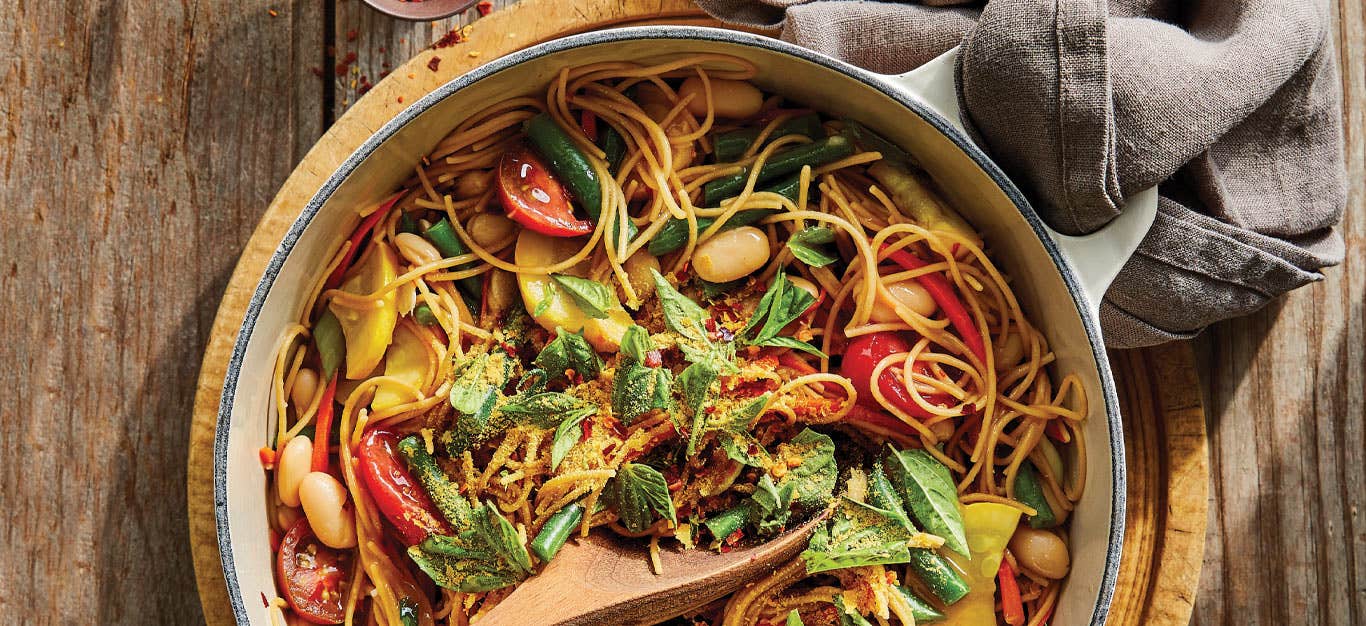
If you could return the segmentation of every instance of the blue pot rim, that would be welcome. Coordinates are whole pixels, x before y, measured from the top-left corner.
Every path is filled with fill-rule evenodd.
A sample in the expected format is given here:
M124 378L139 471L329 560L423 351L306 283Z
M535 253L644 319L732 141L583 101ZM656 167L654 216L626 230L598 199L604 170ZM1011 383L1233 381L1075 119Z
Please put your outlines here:
M949 138L981 168L1013 202L1041 242L1070 293L1088 337L1099 378L1106 414L1111 449L1112 509L1106 559L1099 594L1090 622L1095 626L1105 624L1118 577L1125 526L1127 499L1123 430L1118 399L1099 324L1077 276L1024 195L978 146L947 120L887 81L889 77L874 73L807 49L762 35L708 27L659 25L619 28L571 35L521 50L492 61L446 83L409 106L375 132L345 160L310 199L273 254L250 300L229 361L218 412L214 442L214 479L215 518L221 564L233 613L238 624L249 624L243 596L237 581L228 515L227 482L228 438L235 395L247 347L266 299L284 263L309 224L342 183L386 141L431 107L474 83L515 66L570 49L630 40L701 40L743 45L786 54L846 75L891 98Z

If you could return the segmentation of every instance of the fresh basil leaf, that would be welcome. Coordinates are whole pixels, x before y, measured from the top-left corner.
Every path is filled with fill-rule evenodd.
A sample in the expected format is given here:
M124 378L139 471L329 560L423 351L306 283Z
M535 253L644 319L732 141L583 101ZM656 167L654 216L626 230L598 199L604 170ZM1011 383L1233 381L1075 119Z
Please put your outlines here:
M661 301L666 327L679 334L698 341L709 342L704 321L709 317L706 311L696 303L679 292L656 270L651 268L656 287L656 292Z
M561 328L557 328L557 338L545 346L532 363L546 372L548 381L565 378L567 371L572 369L585 380L592 380L597 378L602 368L602 360L581 333L570 333Z
M450 388L449 400L452 407L464 414L472 414L479 410L486 400L490 393L496 393L507 380L502 376L503 367L500 354L497 358L498 362L494 363L495 357L487 352L466 359L455 366L454 379Z
M696 454L699 444L706 431L707 417L704 407L711 387L718 377L717 369L708 361L701 361L691 364L679 374L678 382L682 392L685 407L691 417L691 425L687 449L688 457Z
M809 343L801 341L791 337L779 336L770 338L754 343L753 345L780 347L790 348L811 354L820 358L827 358L827 355L817 348Z
M729 432L721 435L719 439L721 447L730 459L737 462L751 467L766 468L771 464L771 457L766 450L751 434L744 432Z
M792 459L799 459L800 463L788 471L779 481L780 486L789 483L794 485L794 503L805 508L823 508L833 496L837 480L838 469L834 458L835 448L834 442L829 436L806 428L786 443L779 446L779 455L790 468Z
M455 536L432 535L419 544L408 548L409 557L439 586L461 592L470 593L495 590L512 585L526 578L531 572L530 557L515 528L492 506L484 505L474 510L471 524L457 531Z
M656 514L677 524L677 518L665 478L659 471L650 466L636 463L627 463L619 468L609 487L608 491L619 516L619 520L630 532L644 532L654 521Z
M873 626L856 608L845 606L842 594L835 594L832 601L835 606L837 615L839 620L839 626Z
M648 331L640 326L634 325L629 326L623 335L620 348L621 353L639 363L645 362L648 353L655 348Z
M785 626L805 626L797 609L792 609L786 617Z
M907 515L902 500L892 483L888 478L880 461L874 461L873 470L868 475L868 499L869 503L887 512L891 518L908 531L913 532L917 530Z
M721 283L715 283L698 279L696 280L702 289L704 297L710 300L714 299L721 295L728 293L744 285L748 279L747 277Z
M806 564L807 574L861 566L905 563L910 560L909 549L914 536L893 519L886 510L843 497L839 501L831 518L814 532L807 548L801 555Z
M452 456L456 456L485 439L492 433L499 430L492 420L499 396L497 389L487 389L472 412L464 413L456 420L454 425L446 434L446 450Z
M625 425L629 426L640 416L654 409L668 409L671 403L672 373L663 367L655 368L647 367L634 361L626 361L617 371L612 394L612 403L613 411Z
M887 476L898 490L907 508L926 531L944 538L945 546L965 557L970 557L955 484L948 469L925 450L917 449L899 451L889 444L889 452L886 458Z
M823 244L828 244L834 241L834 233L831 228L824 226L809 226L793 234L789 239L786 245L795 258L812 267L822 267L833 263L838 260L837 256L831 254L822 248Z
M552 280L560 286L562 290L570 296L578 307L587 317L595 319L604 319L608 317L607 310L613 307L614 296L607 286L602 283L579 277L561 274L550 274Z
M769 474L764 474L756 485L756 490L749 498L754 504L750 509L750 520L761 535L771 535L782 531L789 520L791 512L790 508L795 484L789 481L781 485L775 484Z
M551 461L551 470L555 471L568 453L582 438L584 433L582 423L586 418L595 414L595 410L590 407L585 407L567 415L557 427L552 440Z
M542 393L524 394L516 396L500 408L501 412L511 417L515 420L529 422L539 427L546 428L557 425L573 412L582 409L586 406L585 402L568 394L556 392L540 392Z

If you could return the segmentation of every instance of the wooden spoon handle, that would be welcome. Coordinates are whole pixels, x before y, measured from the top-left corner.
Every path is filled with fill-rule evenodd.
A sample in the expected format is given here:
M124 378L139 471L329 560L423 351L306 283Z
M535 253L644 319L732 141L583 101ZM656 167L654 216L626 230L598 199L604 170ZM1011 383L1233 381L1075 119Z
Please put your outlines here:
M791 561L805 548L809 534L823 518L817 517L769 542L720 554L704 549L660 548L661 573L657 575L651 569L647 547L640 541L620 538L606 531L596 531L586 538L565 546L543 571L527 580L479 621L480 626L622 625L653 624L700 608Z

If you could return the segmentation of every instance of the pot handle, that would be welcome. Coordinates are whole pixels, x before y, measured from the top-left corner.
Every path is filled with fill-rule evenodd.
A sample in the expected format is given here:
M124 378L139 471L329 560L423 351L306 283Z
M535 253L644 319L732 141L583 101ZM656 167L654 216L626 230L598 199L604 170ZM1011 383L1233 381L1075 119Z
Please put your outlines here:
M1121 215L1096 232L1082 236L1064 235L1045 225L1047 231L1079 278L1091 312L1097 314L1105 291L1134 252L1151 227L1157 213L1158 199L1157 186L1136 193L1127 198ZM955 71L959 48L955 47L910 72L883 77L889 84L906 93L943 117L969 141L970 137L963 126L955 81Z

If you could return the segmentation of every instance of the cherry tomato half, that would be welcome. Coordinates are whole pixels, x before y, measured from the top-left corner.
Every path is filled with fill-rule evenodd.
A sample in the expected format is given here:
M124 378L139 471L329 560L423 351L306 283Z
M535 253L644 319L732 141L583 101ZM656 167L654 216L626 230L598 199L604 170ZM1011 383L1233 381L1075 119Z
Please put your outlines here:
M501 200L507 216L528 229L548 236L561 237L572 237L590 234L594 227L592 222L575 218L569 196L563 186L550 173L546 164L526 147L520 147L504 153L500 158L498 169L498 183Z
M454 533L447 523L441 518L429 496L399 460L397 452L397 436L389 432L376 429L367 432L362 438L358 453L362 478L370 494L387 519L391 522L406 545L418 544L430 534L450 535Z
M876 408L877 404L871 393L871 382L873 370L880 361L890 355L910 351L910 346L898 333L887 331L866 334L851 339L847 346L841 365L841 374L850 379L858 394L858 403ZM933 416L911 398L910 393L900 380L896 378L890 368L885 368L880 376L879 388L885 398L911 415L924 420ZM941 404L948 401L942 394L924 396L932 404ZM915 366L917 373L925 373L921 366Z
M346 586L351 578L352 556L350 552L331 549L318 541L306 519L302 518L287 532L277 552L277 570L286 599L296 614L306 620L316 624L337 624L343 621Z

